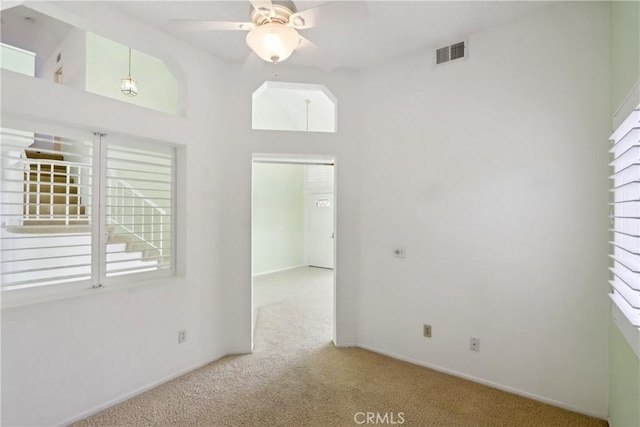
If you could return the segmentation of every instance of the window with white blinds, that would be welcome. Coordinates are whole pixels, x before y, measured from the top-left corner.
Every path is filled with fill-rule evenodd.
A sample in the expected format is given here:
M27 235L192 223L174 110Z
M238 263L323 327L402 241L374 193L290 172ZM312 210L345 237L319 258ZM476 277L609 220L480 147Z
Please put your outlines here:
M45 289L48 294L72 285L76 288L97 288L123 281L126 274L128 283L135 277L172 274L174 270L174 248L175 147L118 140L100 134L88 135L86 139L38 133L32 130L1 128L0 143L2 167L0 185L2 206L0 214L0 275L2 292L5 296Z
M640 111L636 110L616 129L610 138L614 144L611 152L614 158L612 165L614 169L613 182L613 192L614 196L612 216L613 224L613 265L610 269L614 275L610 281L612 287L610 295L613 302L635 328L640 328Z
M90 279L92 272L92 210L93 142L76 140L2 128L1 132L2 168L1 192L2 202L0 238L1 248L0 253L2 290L14 290Z
M174 149L170 148L163 150L156 148L152 150L136 148L117 144L108 144L106 164L107 174L107 190L106 219L109 238L107 242L106 276L114 276L140 272L170 269L172 256L172 236L174 164Z

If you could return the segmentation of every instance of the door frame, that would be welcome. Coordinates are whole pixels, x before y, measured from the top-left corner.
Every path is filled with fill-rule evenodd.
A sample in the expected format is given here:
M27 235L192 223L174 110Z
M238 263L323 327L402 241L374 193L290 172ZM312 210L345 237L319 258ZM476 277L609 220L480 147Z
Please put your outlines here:
M338 327L337 316L337 290L339 285L337 275L339 264L337 254L338 230L338 214L339 210L338 199L338 187L337 178L338 174L337 161L337 156L330 154L293 154L271 153L252 153L251 164L251 194L250 213L251 221L250 228L251 244L251 259L250 266L251 288L251 299L250 303L251 317L251 348L253 351L255 321L253 271L253 194L254 190L253 181L253 164L258 163L287 164L314 165L330 165L334 167L333 174L334 174L333 193L334 204L333 215L334 232L333 247L333 303L332 328L333 332L332 341L337 346L337 331ZM305 254L307 262L308 260L308 248Z

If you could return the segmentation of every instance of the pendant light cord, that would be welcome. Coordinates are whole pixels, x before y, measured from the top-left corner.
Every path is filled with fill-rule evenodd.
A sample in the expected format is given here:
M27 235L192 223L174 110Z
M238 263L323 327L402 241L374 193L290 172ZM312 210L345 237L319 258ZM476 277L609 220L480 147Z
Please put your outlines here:
M128 63L129 67L128 69L129 71L129 78L131 78L131 48L129 48L129 65Z
M308 133L309 129L309 105L311 101L309 99L305 99L306 107L306 130Z

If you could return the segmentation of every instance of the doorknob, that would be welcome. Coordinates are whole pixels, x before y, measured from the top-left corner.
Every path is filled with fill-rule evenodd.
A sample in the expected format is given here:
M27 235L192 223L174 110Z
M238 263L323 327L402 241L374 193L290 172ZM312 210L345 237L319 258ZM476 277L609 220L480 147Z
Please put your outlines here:
M332 240L334 237L334 233L332 233L331 236Z

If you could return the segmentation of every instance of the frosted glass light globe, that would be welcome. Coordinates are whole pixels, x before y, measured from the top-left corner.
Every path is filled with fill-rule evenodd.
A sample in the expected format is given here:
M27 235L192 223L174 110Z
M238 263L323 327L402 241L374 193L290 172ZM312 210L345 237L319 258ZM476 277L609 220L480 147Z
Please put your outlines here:
M247 34L246 41L249 47L262 59L268 62L278 63L287 59L300 42L300 37L296 30L289 26L277 23L269 23L255 27Z

